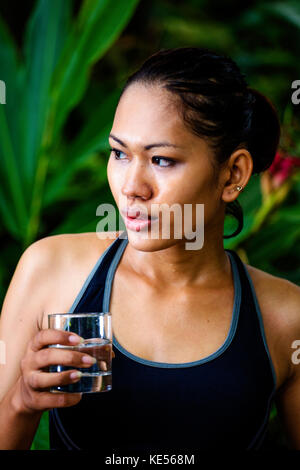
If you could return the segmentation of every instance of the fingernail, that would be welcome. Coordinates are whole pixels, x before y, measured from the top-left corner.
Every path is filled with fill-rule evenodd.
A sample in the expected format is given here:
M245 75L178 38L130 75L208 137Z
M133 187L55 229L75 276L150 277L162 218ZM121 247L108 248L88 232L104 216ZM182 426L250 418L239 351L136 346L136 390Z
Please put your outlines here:
M83 343L84 341L84 339L78 336L72 335L70 335L69 338L68 337L70 343L74 344L79 343Z
M82 372L78 371L74 371L76 372L72 372L70 375L70 378L73 380L80 378L82 376Z
M91 356L83 356L82 361L83 363L94 364L96 363L96 358L95 358Z

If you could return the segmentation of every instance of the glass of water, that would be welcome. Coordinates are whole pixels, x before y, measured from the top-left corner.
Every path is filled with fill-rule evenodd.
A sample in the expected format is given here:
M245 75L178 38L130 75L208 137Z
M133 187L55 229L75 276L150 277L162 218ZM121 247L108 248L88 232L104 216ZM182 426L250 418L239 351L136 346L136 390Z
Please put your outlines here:
M52 387L49 391L54 392L84 393L103 392L111 390L112 386L112 339L111 316L110 312L98 312L94 313L79 313L75 314L63 313L48 314L48 327L52 329L56 329L75 333L84 339L83 343L73 346L54 344L47 347L65 349L78 351L93 356L97 361L89 368L80 368L58 365L51 365L48 372L61 372L76 369L82 373L80 380L74 384Z

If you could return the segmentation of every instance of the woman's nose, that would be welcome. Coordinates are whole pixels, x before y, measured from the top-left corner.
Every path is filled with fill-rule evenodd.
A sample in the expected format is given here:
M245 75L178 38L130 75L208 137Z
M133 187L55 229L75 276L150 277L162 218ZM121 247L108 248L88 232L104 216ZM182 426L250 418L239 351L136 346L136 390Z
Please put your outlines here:
M150 182L147 176L145 166L140 164L132 165L132 167L127 169L124 181L122 187L122 194L127 197L140 197L146 199L150 198L152 194L152 190Z

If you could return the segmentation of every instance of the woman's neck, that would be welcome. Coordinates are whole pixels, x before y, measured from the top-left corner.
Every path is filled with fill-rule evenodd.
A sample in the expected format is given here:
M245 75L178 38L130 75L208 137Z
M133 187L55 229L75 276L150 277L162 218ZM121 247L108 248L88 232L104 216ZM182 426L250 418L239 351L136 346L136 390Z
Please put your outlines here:
M124 253L125 263L128 261L128 265L138 275L147 279L148 282L154 285L171 285L177 288L182 288L194 285L208 285L212 283L216 285L226 278L231 275L231 270L230 261L224 249L223 241L218 243L205 242L202 248L198 250L187 250L185 247L185 240L176 240L173 245L164 249L153 251L142 251L135 248L129 243Z

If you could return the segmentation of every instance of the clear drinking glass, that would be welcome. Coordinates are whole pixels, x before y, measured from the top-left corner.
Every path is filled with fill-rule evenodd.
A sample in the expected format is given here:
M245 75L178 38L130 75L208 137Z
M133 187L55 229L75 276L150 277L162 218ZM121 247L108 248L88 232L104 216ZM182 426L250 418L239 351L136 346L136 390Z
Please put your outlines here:
M50 388L50 392L88 393L97 392L103 392L111 390L112 386L112 339L111 316L110 312L97 312L95 313L79 313L75 314L63 313L65 314L57 313L48 315L48 327L52 329L56 329L76 333L84 339L84 342L78 345L72 346L56 344L47 347L73 350L90 355L96 358L96 363L89 368L80 368L58 365L51 365L48 372L61 372L74 369L79 370L83 375L77 383L60 386Z

